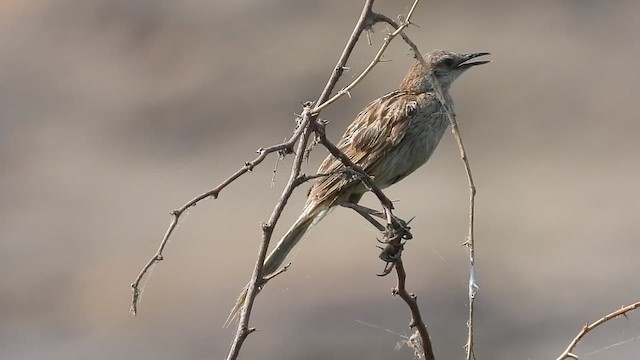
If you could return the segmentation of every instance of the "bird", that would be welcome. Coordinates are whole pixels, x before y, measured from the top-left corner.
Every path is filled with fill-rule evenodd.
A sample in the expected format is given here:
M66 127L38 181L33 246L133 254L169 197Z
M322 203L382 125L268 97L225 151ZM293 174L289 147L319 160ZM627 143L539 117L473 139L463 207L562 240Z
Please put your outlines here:
M476 58L491 54L487 52L474 52L463 54L435 49L424 56L426 67L419 61L412 65L397 89L378 98L365 107L348 127L336 146L368 174L381 190L402 180L428 161L449 125L446 109L438 99L429 78L432 74L439 82L446 102L453 108L453 102L449 93L452 83L463 73L475 66L489 63L489 60L471 61ZM318 174L327 174L316 179L309 191L305 205L300 215L266 258L261 275L265 278L278 270L290 252L298 243L309 229L325 217L333 208L344 203L357 204L369 189L359 180L339 172L346 168L341 161L330 154L324 159L318 170ZM247 292L246 286L237 299L225 323L227 327L238 315L246 300Z

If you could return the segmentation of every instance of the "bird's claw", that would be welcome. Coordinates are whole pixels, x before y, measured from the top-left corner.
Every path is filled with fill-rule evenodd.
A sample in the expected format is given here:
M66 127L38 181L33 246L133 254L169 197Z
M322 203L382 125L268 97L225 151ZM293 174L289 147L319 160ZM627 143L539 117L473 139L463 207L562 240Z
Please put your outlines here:
M382 250L379 256L382 260L386 263L382 273L376 275L381 276L386 276L392 271L395 264L401 257L401 254L404 247L404 243L395 242L397 243L387 243L387 246L383 248L379 246Z
M395 263L393 262L387 262L385 265L385 266L382 273L376 275L380 277L383 277L389 274L393 269L395 265Z

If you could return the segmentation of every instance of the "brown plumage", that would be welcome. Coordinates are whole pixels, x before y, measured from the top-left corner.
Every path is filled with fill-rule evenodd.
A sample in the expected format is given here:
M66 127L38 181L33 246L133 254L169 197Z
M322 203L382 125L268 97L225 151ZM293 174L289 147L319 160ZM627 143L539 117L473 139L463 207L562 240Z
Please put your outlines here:
M418 62L412 66L397 90L391 92L370 103L349 126L337 145L339 149L371 176L378 187L385 188L403 179L425 163L431 156L448 126L448 121L443 105L437 100L427 76L431 71L441 84L446 100L453 106L448 90L455 79L472 66L483 64L489 61L468 62L472 59L489 53L483 52L460 54L437 50L426 55L425 59L430 68L426 69ZM278 270L291 250L311 227L319 221L334 207L344 202L357 203L367 190L360 180L348 178L338 171L345 166L330 154L318 168L318 173L334 174L317 179L310 190L305 206L300 216L267 257L263 269L263 276L267 276ZM246 299L246 287L240 295L227 320L226 325L237 316Z

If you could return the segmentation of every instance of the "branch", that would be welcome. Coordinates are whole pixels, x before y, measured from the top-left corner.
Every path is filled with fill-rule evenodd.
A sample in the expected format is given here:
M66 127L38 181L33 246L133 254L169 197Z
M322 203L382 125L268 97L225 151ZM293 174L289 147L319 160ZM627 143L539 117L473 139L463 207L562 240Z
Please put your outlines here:
M398 34L402 33L403 29L409 26L411 17L419 1L420 0L415 0L404 22L399 27L396 23L396 30L385 37L382 45L372 60L359 76L348 85L328 100L318 101L316 106L312 111L312 113L316 114L343 96L349 93L349 91L355 87L363 78L367 76L372 69L379 63L382 56L391 42ZM378 22L384 21L379 14L371 12L368 14L370 23L367 25L369 27ZM427 64L422 60L423 65ZM401 37L406 38L404 34Z
M374 1L375 0L366 0L359 18L345 47L326 85L316 103L317 104L321 104L325 102L330 95L333 89L346 68L347 62L362 32L367 28L371 27L370 18L372 11L371 11ZM314 109L313 114L316 115L319 113L320 109Z
M401 26L396 22L390 18L383 14L375 13L373 15L377 22L384 22L388 24L398 31L403 40L410 48L412 53L412 57L416 60L420 62L425 69L428 68L428 65L418 49L416 44L402 31L401 27L410 25L410 16L407 16L407 18ZM414 5L410 11L410 15L417 4L417 0Z
M417 327L417 331L422 339L421 344L417 344L410 339L407 344L419 353L424 354L424 359L429 360L435 360L435 359L429 334L421 316L419 308L417 304L417 298L415 294L409 293L406 289L406 273L401 258L395 262L395 266L398 282L398 286L392 289L392 295L399 295L406 303L410 310L412 317L410 323L411 328Z
M254 160L247 162L237 171L213 189L199 195L178 209L171 212L173 218L156 252L151 259L147 262L131 285L132 291L132 299L130 311L135 317L141 294L140 284L151 268L157 263L164 259L163 254L164 249L167 243L178 223L179 219L184 212L206 198L212 197L216 200L221 191L234 181L248 172L250 172L266 158L271 153L284 151L285 152L292 153L293 146L302 134L304 127L299 124L290 139L286 142L257 150L259 154Z
M567 348L564 351L556 360L563 360L569 358L577 360L578 356L573 353L572 352L579 342L588 332L610 320L623 315L626 317L626 313L630 312L640 307L640 302L637 302L630 305L621 308L621 309L614 311L594 322L590 324L585 325L575 338L571 342Z
M226 360L236 359L243 344L248 335L253 332L256 328L249 328L248 324L255 299L260 288L263 284L262 270L273 231L281 215L283 210L292 194L294 189L300 184L295 180L300 176L300 172L304 157L304 152L311 134L311 128L310 124L311 120L309 116L310 104L306 104L302 114L302 122L300 127L304 129L301 140L299 141L294 162L289 179L267 223L262 225L262 240L259 247L258 257L255 264L247 289L247 297L244 305L241 311L237 330Z
M375 183L373 179L358 165L356 164L334 144L327 139L325 130L323 124L315 123L315 130L319 138L319 142L328 149L329 152L336 158L341 161L344 166L351 169L358 174L360 178L365 184L378 198L384 208L392 211L394 207L392 202Z
M381 276L387 275L395 266L398 282L397 286L391 290L393 296L399 295L405 302L409 308L411 315L410 328L417 328L417 332L407 340L407 345L413 349L418 358L429 360L435 360L433 349L429 334L418 307L416 295L406 290L406 274L401 257L403 246L402 240L409 239L411 235L409 231L408 223L400 220L387 224L386 228L370 216L370 214L376 214L374 210L353 204L343 204L343 206L349 207L356 211L380 230L384 232L385 238L379 242L387 244L380 256L385 262L392 264L388 271L385 270Z
M444 106L452 128L452 132L456 140L467 177L469 190L469 210L468 233L467 238L463 245L467 247L469 257L470 271L468 288L469 306L467 326L468 328L467 341L465 346L466 350L466 360L470 360L475 359L474 350L474 307L478 286L476 282L475 271L475 203L476 189L462 138L459 132L458 125L455 115L450 105L444 98L441 86L433 74L430 74L430 79L436 95L443 106Z

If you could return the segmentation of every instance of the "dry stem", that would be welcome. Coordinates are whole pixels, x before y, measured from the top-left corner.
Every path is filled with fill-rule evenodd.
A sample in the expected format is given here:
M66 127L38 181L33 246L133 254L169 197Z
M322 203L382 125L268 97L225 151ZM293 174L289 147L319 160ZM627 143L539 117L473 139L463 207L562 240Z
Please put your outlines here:
M409 38L402 32L404 28L410 25L410 20L416 7L418 6L419 0L415 0L410 10L407 15L406 20L400 25L395 24L396 30L386 36L380 48L372 60L359 76L348 85L328 100L323 102L317 102L318 106L315 107L312 112L316 114L346 94L358 84L363 78L367 76L372 69L379 63L382 56L391 42L398 34L402 33L402 36L405 41ZM379 15L370 11L367 15L370 22L368 25L369 27L378 22L386 21ZM423 65L427 65L422 59ZM419 54L416 47L416 53Z
M258 259L256 260L247 291L247 297L244 305L241 311L237 331L228 354L227 359L236 359L242 346L247 336L255 330L248 327L249 320L254 302L260 287L263 285L264 280L262 276L262 271L268 248L275 226L281 215L283 210L292 194L296 186L296 180L299 176L304 157L304 151L307 145L312 129L309 125L311 120L309 116L310 103L304 108L300 127L304 129L302 137L299 141L291 173L288 181L267 223L262 225L262 240L259 247Z
M416 327L421 339L422 351L426 360L435 360L435 358L430 340L429 334L423 320L422 319L419 308L417 304L417 298L414 293L409 293L406 289L406 273L401 258L395 264L398 282L397 288L392 289L392 293L401 297L407 304L410 310L412 317L410 323L411 328Z
M131 285L132 291L132 299L130 311L135 317L141 294L140 284L151 268L157 263L164 259L163 252L168 241L178 223L179 219L184 212L206 198L212 197L216 200L220 192L235 180L248 172L251 172L253 168L261 163L270 154L275 152L284 151L290 152L293 146L302 134L304 127L299 125L289 140L283 143L264 148L258 150L259 155L254 160L247 162L237 171L213 189L199 195L182 206L178 209L171 212L173 218L154 256L147 262Z
M588 332L610 320L622 315L626 316L626 313L630 312L640 307L640 302L637 302L630 305L621 308L608 314L594 322L590 324L585 325L578 334L560 356L558 356L556 360L563 360L569 358L578 360L580 358L572 352L579 342Z

